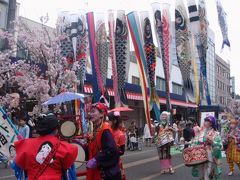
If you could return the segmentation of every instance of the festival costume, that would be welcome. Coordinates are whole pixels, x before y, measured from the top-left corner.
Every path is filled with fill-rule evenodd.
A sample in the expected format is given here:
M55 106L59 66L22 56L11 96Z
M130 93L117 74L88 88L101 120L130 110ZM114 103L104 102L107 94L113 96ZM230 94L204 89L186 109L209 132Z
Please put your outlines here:
M90 160L94 158L96 159L97 163L97 168L93 169L88 169L87 176L87 180L99 180L103 179L105 180L113 178L112 179L121 180L121 175L120 170L118 165L119 161L119 156L118 154L116 145L113 138L112 131L108 123L104 122L98 129L95 133L93 138L89 143L88 148L89 146L89 158ZM111 171L114 173L112 175L115 177L110 177Z
M165 111L161 114L160 118L161 120L159 128L159 133L156 141L157 149L160 161L160 166L163 173L168 172L173 173L172 166L170 150L171 150L171 146L173 145L174 137L173 139L173 134L169 128L169 123L170 113L169 113ZM168 135L167 139L168 139L167 143L162 143L166 140L164 138L160 138L165 134L169 134L170 132L171 136L170 138ZM162 115L164 114L167 115L167 119L166 120L162 119ZM172 139L172 141L169 140Z
M38 180L58 180L62 178L63 172L69 169L74 162L77 156L77 151L78 153L77 147L62 141L59 141L59 139L52 135L44 135L46 136L41 136L37 138L18 141L15 143L16 151L16 165L26 172L29 180L34 179L39 170L39 168L43 165L45 160L48 156L53 148L58 144L58 147L55 154L46 168L42 174L38 178Z
M231 137L227 137L227 148L226 152L227 162L229 166L230 172L234 172L234 164L235 162L238 166L240 171L240 129L238 128L234 129L236 130L231 130L229 134L232 135L234 135L236 137L236 141L235 139Z
M157 148L160 161L160 166L162 171L166 171L165 170L169 171L170 168L172 168L171 156L170 151L172 145L171 143L167 143L167 144ZM164 124L162 123L160 127L159 134L159 135L163 133L165 133L166 129L167 127L168 129L168 124Z
M196 145L204 144L206 148L208 156L208 162L199 165L193 166L192 173L193 177L200 177L200 179L208 180L211 179L219 179L221 174L222 170L220 166L222 157L221 153L222 145L221 137L218 132L213 129L214 128L208 128L210 129L205 129L201 131L199 135L193 140L193 146ZM210 137L213 141L208 141L206 137Z

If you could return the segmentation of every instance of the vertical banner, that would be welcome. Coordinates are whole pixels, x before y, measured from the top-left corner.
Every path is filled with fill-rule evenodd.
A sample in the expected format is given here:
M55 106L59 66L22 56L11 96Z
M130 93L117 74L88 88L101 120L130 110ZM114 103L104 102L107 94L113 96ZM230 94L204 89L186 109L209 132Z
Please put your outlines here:
M160 122L160 105L159 98L157 94L155 82L156 77L155 73L156 65L156 48L153 42L153 38L151 25L148 12L144 11L140 13L141 21L141 26L143 34L144 46L145 55L146 59L148 78L150 88L150 103L149 101L150 106L150 110L153 110L155 114L155 116L158 122Z
M197 69L196 60L196 55L195 50L197 46L198 43L199 45L199 26L200 28L199 17L198 12L195 0L189 0L187 1L188 5L188 8L190 24L190 28L192 36L192 47L193 61L193 65L195 84L195 100L197 105L201 104L200 103L200 90L199 83L200 85L199 77L200 75Z
M76 59L78 63L79 66L77 70L77 75L80 81L80 86L79 91L80 93L84 93L84 83L86 75L87 67L87 60L88 54L87 56L88 46L88 36L86 24L86 17L85 13L81 13L78 18L77 29L78 29L77 34L78 32L77 41L77 55Z
M89 49L91 61L92 71L92 78L93 96L94 96L93 99L94 102L98 102L101 96L101 92L102 93L99 89L100 88L101 90L102 84L99 67L99 64L96 49L95 31L94 16L93 12L88 12L87 15L88 34L89 38Z
M182 0L178 0L176 1L175 12L175 28L176 48L176 52L178 63L182 76L183 84L183 88L185 92L186 98L189 101L194 102L194 91L191 79L192 63L192 52L191 48L192 43L189 43L192 41L190 32L188 28L189 28L189 22L186 9Z
M105 89L107 76L108 68L108 59L109 51L107 34L105 24L104 13L96 13L94 17L95 27L95 32L96 50L98 63L99 73L99 87L102 94L100 94L104 96ZM96 62L95 65L97 65ZM98 76L98 73L97 74Z
M14 142L18 140L17 139L18 132L15 126L12 122L11 120L5 111L0 106L0 153L9 158L14 158L15 156L15 151Z
M111 59L112 65L112 75L113 85L114 95L115 107L120 107L121 105L121 103L118 90L118 80L117 69L116 58L115 41L115 36L114 31L115 25L114 16L114 12L113 10L109 10L108 13L108 18L109 36L110 43L109 54Z
M167 111L171 111L170 93L170 89L169 85L170 81L170 65L171 67L170 58L170 13L169 15L170 5L168 4L163 4L162 12L161 9L161 4L159 3L154 3L150 6L152 6L154 17L154 22L156 37L157 37L158 47L160 52L164 70L165 81L166 91L166 103Z
M127 78L128 71L130 62L129 59L129 36L126 18L125 13L126 12L122 10L118 10L117 13L116 22L115 39L115 43L116 63L117 67L118 85L118 90L121 102L121 106L126 106L128 105L127 94L126 96L125 86L125 82Z
M199 0L199 7L198 11L199 17L200 27L199 37L199 44L197 44L198 53L200 61L200 66L202 82L203 90L204 88L206 96L207 104L210 105L211 105L211 99L210 95L209 90L207 79L207 64L206 59L208 44L208 24L206 8L205 0Z
M170 25L171 21L170 16L170 4L165 3L165 4L161 5L163 6L162 11L162 28L163 46L164 54L163 65L165 78L166 84L166 101L167 111L170 112L171 112L171 108L170 93L170 65L171 67L170 58Z
M127 15L127 16L129 27L136 55L137 59L140 77L141 82L141 86L143 98L144 107L146 119L150 130L151 128L151 122L149 105L148 100L148 92L147 87L149 83L148 84L147 75L147 63L144 51L143 46L142 34L140 26L139 19L137 12L132 12Z

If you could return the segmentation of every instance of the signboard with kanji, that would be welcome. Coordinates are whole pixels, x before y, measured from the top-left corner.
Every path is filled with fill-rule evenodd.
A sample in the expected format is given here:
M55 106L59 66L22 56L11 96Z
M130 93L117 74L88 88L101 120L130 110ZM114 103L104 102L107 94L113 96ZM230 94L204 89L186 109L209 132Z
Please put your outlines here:
M17 141L17 136L11 124L10 125L8 121L11 119L7 116L7 115L2 109L0 106L1 109L0 114L0 154L2 154L7 157L15 157L15 151L14 142Z

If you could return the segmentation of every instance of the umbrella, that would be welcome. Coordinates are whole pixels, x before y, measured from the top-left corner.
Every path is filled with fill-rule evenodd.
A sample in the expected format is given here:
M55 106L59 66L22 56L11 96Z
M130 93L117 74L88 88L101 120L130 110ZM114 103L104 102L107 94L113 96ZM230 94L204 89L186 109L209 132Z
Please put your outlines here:
M118 111L118 112L125 111L132 111L134 110L127 107L118 107L113 109L112 109L108 111L108 113Z
M79 99L83 102L84 102L84 95L79 93L68 92L64 92L50 99L42 104L42 105L46 105L57 104L65 102L74 100Z

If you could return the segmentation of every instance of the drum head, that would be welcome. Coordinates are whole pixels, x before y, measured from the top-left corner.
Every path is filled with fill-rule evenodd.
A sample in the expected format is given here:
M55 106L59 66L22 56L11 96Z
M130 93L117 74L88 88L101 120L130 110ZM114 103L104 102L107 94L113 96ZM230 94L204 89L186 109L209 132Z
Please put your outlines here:
M85 151L81 145L76 143L70 143L74 145L78 148L78 153L77 158L75 162L76 169L81 167L83 165L82 161L83 163L86 159L86 156Z
M78 127L76 123L72 121L66 120L67 121L62 121L60 122L59 131L60 136L65 139L69 139L75 137L78 132Z

